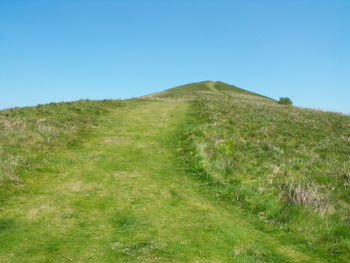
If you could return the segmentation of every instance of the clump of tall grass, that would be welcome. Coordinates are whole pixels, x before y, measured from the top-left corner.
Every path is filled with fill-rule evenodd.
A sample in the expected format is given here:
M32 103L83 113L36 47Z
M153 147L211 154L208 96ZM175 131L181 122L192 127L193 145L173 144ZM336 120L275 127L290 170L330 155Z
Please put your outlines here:
M2 158L0 160L0 180L8 179L14 181L18 182L19 181L19 177L16 174L16 168L20 162L19 160L21 160L19 158L11 155L7 156L2 156Z
M290 182L280 185L281 193L281 198L284 200L298 205L307 206L311 208L316 212L323 216L324 215L332 213L334 209L330 202L331 190L325 186L318 185L311 181L303 180L296 180L291 177Z

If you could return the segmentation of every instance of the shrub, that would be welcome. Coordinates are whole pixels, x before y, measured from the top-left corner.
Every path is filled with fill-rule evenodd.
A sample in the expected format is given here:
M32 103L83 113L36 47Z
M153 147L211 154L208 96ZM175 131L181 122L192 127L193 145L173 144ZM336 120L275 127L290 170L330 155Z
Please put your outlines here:
M278 102L279 104L286 105L291 105L293 104L290 98L286 97L281 97Z

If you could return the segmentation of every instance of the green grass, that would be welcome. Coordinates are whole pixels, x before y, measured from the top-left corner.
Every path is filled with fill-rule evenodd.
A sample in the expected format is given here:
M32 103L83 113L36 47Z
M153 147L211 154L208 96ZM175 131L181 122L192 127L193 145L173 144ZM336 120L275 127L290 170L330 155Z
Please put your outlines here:
M349 258L348 184L349 162L349 117L338 114L320 112L279 105L273 100L218 82L204 82L150 96L146 98L122 101L82 101L0 111L1 178L0 221L0 262L346 262ZM308 199L299 198L302 193L307 193Z
M157 99L169 101L174 101L178 100L183 101L192 101L199 98L207 97L211 98L215 98L218 93L229 95L233 94L238 95L250 95L261 98L265 98L271 100L270 98L251 92L223 82L217 81L216 82L210 81L202 81L204 82L192 83L188 84L169 89L162 92L151 94L143 97L146 98Z
M0 185L3 186L4 184L20 182L23 176L36 170L40 170L42 164L50 162L48 153L59 151L66 147L71 147L78 146L83 140L85 136L96 124L99 118L110 111L122 106L125 102L108 100L100 101L84 100L70 103L53 103L45 105L39 105L36 107L16 108L0 111Z
M294 242L299 245L307 244L311 250L330 261L343 262L350 260L350 223L349 218L350 206L349 191L350 159L350 117L345 115L280 105L272 101L262 100L249 96L241 96L233 95L229 97L218 93L216 99L198 99L193 107L194 120L188 130L183 148L189 164L189 169L213 184L219 199L229 202L260 218L263 223L274 226L283 230L282 239Z

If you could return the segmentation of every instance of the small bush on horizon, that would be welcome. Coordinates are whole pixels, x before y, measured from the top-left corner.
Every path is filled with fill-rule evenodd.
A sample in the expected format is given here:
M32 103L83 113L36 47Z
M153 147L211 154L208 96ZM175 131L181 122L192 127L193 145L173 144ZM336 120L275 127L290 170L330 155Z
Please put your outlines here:
M285 105L291 105L293 104L290 98L288 97L281 97L278 102L278 104Z

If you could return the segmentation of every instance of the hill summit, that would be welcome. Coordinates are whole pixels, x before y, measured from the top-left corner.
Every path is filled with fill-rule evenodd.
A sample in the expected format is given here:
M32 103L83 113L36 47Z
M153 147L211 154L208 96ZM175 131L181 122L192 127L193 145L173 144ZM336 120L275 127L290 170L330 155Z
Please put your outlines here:
M245 90L237 87L237 86L229 84L219 81L202 81L183 85L179 86L159 92L144 96L143 98L149 98L161 100L193 100L199 97L213 97L219 94L229 96L236 96L240 94L255 96L262 98L271 99L262 95Z

